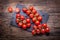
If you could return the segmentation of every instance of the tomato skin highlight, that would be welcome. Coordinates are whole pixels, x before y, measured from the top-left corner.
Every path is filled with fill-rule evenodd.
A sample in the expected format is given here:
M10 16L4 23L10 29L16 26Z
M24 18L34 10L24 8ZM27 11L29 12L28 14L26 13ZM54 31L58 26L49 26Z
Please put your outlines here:
M28 18L26 19L27 23L30 23L30 19Z
M36 18L35 17L31 19L33 20L31 21L36 22Z
M46 28L45 31L47 33L49 33L50 29L48 28Z
M33 11L32 9L32 13L35 14L38 12L34 9Z
M41 29L41 33L44 34L45 34L45 29Z

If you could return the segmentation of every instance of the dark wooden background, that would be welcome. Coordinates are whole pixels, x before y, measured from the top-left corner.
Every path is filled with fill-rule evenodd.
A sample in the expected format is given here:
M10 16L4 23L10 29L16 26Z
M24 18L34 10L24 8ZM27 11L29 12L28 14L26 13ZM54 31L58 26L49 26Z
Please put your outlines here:
M0 40L60 40L60 0L0 0ZM15 7L17 3L18 3L22 4L20 3L25 4L32 4L36 6L41 10L47 12L49 15L49 19L47 23L50 28L51 32L50 30L50 35L48 36L44 35L40 36L33 36L30 32L24 31L16 27L10 25L10 23L12 16L13 13L8 13L7 11L7 7L10 5Z

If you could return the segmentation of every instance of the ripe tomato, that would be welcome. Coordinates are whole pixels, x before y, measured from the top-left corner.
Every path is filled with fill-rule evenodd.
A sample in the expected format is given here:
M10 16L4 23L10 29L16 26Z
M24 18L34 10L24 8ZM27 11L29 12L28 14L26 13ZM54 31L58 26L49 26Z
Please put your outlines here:
M38 18L39 21L42 21L42 17L40 15Z
M23 23L26 24L27 23L26 20L23 20Z
M30 28L31 24L29 23L27 23L27 27Z
M35 14L38 12L34 9L33 11L32 9L32 13Z
M16 22L17 23L19 23L19 19L17 17Z
M20 12L20 9L18 8L17 7L15 11L18 13Z
M27 10L27 9L28 8L24 8L22 9L25 14Z
M36 24L35 26L34 24L33 29L35 29L36 31L37 28Z
M47 28L47 24L43 24L41 25L45 28Z
M38 25L41 23L38 21L36 21L35 24Z
M25 25L24 23L22 26L23 29L26 29L27 27L26 23Z
M35 16L32 14L29 15L31 19L32 18Z
M19 12L17 15L16 13L16 18L19 18L20 16Z
M36 27L41 30L42 26L41 24Z
M22 20L24 20L24 16L21 15L20 18Z
M49 28L46 28L45 31L46 32L48 33L50 31Z
M32 12L29 10L27 10L26 13L28 15Z
M40 34L40 30L38 28L36 31L37 34Z
M26 19L27 23L30 23L30 19L28 18Z
M36 31L34 30L32 30L32 35L35 35L36 33Z
M37 13L36 12L35 17L38 17L40 15Z
M32 11L34 9L33 6L31 6L28 8Z
M41 33L44 34L45 33L45 29L41 29Z
M36 22L37 18L35 17L31 19L33 20L31 21Z
M22 23L20 21L18 24L18 27L21 27L22 25Z
M13 10L12 7L8 7L8 12L12 13Z

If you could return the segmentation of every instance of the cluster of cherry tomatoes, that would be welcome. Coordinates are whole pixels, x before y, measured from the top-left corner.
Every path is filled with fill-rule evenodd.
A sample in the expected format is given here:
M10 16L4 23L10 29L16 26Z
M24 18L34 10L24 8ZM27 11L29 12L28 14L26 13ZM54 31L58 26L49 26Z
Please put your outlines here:
M42 20L42 16L38 14L34 7L32 6L30 6L29 9L25 8L23 8L23 12L27 14L32 20L32 22L36 25L33 26L32 35L43 33L42 34L48 33L50 31L48 27L47 28L47 24L40 24L40 23Z
M21 8L23 9L21 10L31 18L28 18L27 19L22 15L20 15L20 11L22 11L18 8L17 7L15 11L16 13L16 22L19 28L20 27L24 29L30 28L31 26L31 24L30 19L31 19L34 24L32 32L32 35L40 34L43 33L41 34L49 33L50 29L48 28L47 24L43 24L39 23L42 21L42 16L40 15L39 14L32 5L31 7L30 5L29 9L25 8ZM11 8L7 10L10 12L12 12L12 8Z

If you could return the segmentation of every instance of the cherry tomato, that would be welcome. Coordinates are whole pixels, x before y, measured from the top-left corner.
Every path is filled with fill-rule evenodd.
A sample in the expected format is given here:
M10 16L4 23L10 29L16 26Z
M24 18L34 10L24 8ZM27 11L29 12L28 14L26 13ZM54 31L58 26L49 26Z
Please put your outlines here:
M38 25L41 23L38 21L36 21L35 24Z
M24 8L22 9L25 14L27 10L27 9L28 8Z
M47 28L47 24L43 24L41 25L45 28Z
M13 10L12 7L8 7L8 12L12 13Z
M38 18L39 21L42 21L42 17L40 15Z
M37 28L36 24L35 26L34 24L33 29L35 29L36 31Z
M32 18L35 16L32 14L29 15L31 19Z
M29 10L27 10L26 13L28 15L32 12Z
M36 22L37 18L35 17L31 19L33 20L31 21Z
M38 12L34 9L33 11L32 9L32 13L35 14Z
M23 20L23 23L26 24L27 23L26 20Z
M18 8L17 7L15 11L18 13L20 12L20 9Z
M27 27L30 28L31 24L29 23L27 23Z
M45 31L46 32L48 33L50 31L49 28L46 28Z
M32 35L35 35L36 33L36 31L34 30L32 30Z
M35 17L38 17L40 15L37 13L36 12Z
M24 16L20 15L22 16L20 16L21 20L24 20Z
M23 29L26 29L27 27L26 23L25 25L24 23L22 26Z
M16 18L20 18L20 14L16 14Z
M22 23L20 21L18 24L18 27L21 27L22 25Z
M33 6L31 6L28 8L32 11L34 9Z
M41 24L36 27L41 30L42 26Z
M36 31L37 34L40 34L40 30L38 28Z
M30 19L28 18L26 19L27 23L30 23Z
M41 29L41 33L44 34L45 34L45 29Z

